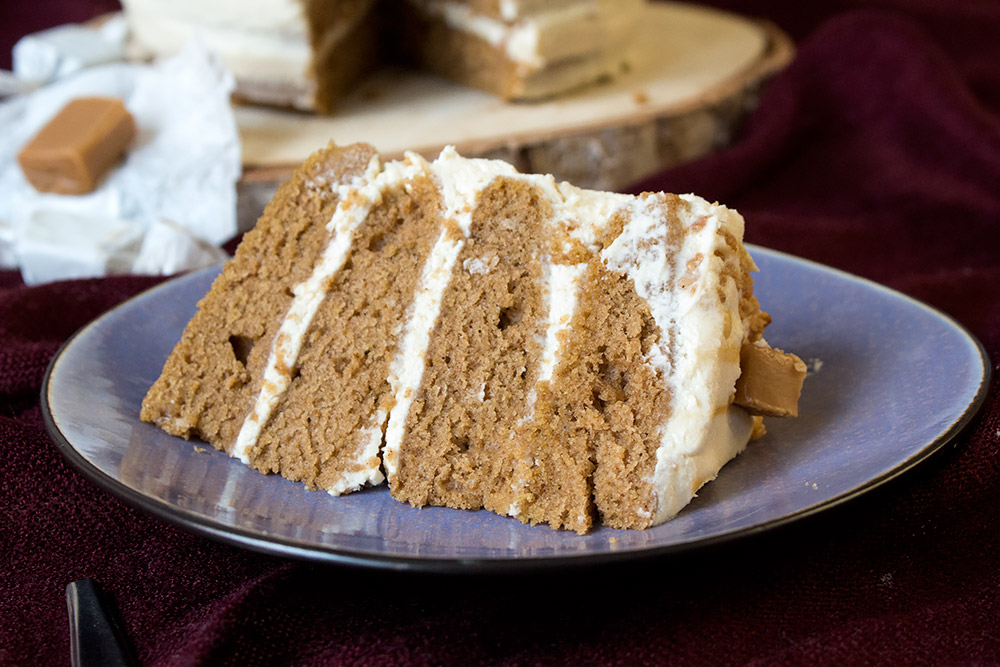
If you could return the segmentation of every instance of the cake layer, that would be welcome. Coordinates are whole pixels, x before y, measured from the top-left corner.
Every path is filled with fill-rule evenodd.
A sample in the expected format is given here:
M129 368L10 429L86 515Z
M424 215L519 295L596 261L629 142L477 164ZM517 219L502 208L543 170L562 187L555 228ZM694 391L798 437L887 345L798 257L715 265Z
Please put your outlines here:
M323 150L286 184L209 293L143 405L142 417L178 435L202 437L254 467L339 494L387 479L394 498L413 504L488 509L526 521L586 532L597 520L617 528L645 528L671 518L749 441L755 419L732 402L743 344L758 343L768 319L752 295L752 261L742 247L743 220L734 212L696 197L648 193L639 197L582 190L542 175L524 175L501 161L463 159L449 148L431 163L416 155L383 164L368 146Z
M358 190L342 185L337 209L328 227L334 233L309 278L293 288L294 297L270 358L265 383L254 410L244 424L232 453L262 470L272 471L337 494L382 481L380 453L386 418L392 398L386 379L398 345L396 333L402 325L414 293L414 286L438 233L436 187L409 163L395 163Z
M643 5L642 0L586 0L543 7L536 5L526 8L504 3L493 8L507 15L502 18L482 11L477 4L450 0L406 0L407 12L402 20L405 51L424 67L457 81L476 86L508 99L537 99L562 93L620 73L627 67L632 56L628 46Z
M327 225L338 205L336 186L364 174L375 152L370 146L356 145L345 148L332 148L310 158L271 200L256 227L245 235L233 261L227 264L166 362L163 373L144 398L141 416L176 436L202 438L220 449L230 450L261 389L265 369L275 337L291 304L294 287L306 280L328 241Z
M309 66L307 91L312 95L311 108L323 113L331 113L341 98L364 76L375 70L386 59L380 37L382 29L382 15L377 0L340 0L333 2L326 0L299 0L304 3L312 54Z
M429 337L422 380L413 390L414 401L409 405L398 403L391 418L404 427L398 433L386 433L386 461L398 450L398 466L387 465L391 490L395 498L417 505L431 504L467 508L507 509L509 488L505 471L515 442L510 438L519 420L531 415L526 402L538 368L547 307L539 283L544 252L546 212L531 205L532 187L500 178L484 185L480 195L457 205L472 211L465 225L459 224L461 247L441 292L441 309Z
M540 69L550 64L593 54L620 50L634 30L643 0L580 0L549 5L536 5L528 8L505 5L507 15L501 18L479 10L475 4L456 0L406 0L423 16L441 21L454 31L478 38L502 51L507 59L521 67L525 72Z

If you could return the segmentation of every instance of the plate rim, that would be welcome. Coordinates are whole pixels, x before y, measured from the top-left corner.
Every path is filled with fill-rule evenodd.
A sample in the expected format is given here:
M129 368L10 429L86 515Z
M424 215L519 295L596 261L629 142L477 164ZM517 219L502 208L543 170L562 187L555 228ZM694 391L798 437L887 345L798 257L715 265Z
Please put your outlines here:
M745 243L749 252L769 255L832 274L923 309L958 330L978 353L982 370L978 387L972 400L941 435L921 447L900 464L834 497L758 524L730 530L708 537L621 551L568 553L550 556L479 558L450 558L379 554L323 544L302 542L279 536L268 536L236 526L225 526L212 519L183 508L179 508L135 490L95 466L75 448L56 423L49 400L51 380L54 370L65 353L78 338L123 308L181 280L195 280L198 275L220 271L221 264L176 276L142 291L120 303L84 325L61 345L47 366L40 391L40 406L44 424L57 449L72 467L97 486L131 506L175 526L221 543L269 555L316 563L371 568L380 570L450 574L487 574L535 571L558 568L600 565L638 559L654 558L708 548L774 530L849 502L905 474L940 451L970 425L984 405L992 378L992 366L988 352L980 340L964 325L946 313L916 298L877 282L819 262L755 244Z

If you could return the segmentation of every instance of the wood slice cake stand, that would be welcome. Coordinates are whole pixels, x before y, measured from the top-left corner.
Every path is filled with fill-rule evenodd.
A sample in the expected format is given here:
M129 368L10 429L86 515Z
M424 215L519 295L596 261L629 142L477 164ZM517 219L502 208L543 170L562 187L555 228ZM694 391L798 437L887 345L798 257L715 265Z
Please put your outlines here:
M276 188L311 153L331 140L344 144L361 141L373 144L385 157L394 158L411 149L431 159L446 145L455 145L464 156L505 159L524 172L551 173L578 186L606 190L618 190L664 168L705 154L729 143L743 118L755 107L761 84L790 61L795 50L790 39L773 25L686 3L656 2L649 7L636 43L640 56L631 72L612 82L591 87L574 94L541 103L509 103L480 91L454 84L429 74L389 69L379 72L344 100L333 116L319 116L256 106L236 106L236 117L243 144L244 177L240 185L240 227L251 226Z

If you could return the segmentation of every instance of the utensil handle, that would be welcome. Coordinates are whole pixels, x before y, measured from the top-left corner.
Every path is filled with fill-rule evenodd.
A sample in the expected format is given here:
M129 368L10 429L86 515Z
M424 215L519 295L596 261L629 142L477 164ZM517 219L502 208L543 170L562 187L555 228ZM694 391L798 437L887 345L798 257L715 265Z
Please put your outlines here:
M137 664L130 650L116 614L103 597L96 581L89 579L85 579L68 583L66 590L70 631L71 664L75 667L103 666L108 667L132 667Z

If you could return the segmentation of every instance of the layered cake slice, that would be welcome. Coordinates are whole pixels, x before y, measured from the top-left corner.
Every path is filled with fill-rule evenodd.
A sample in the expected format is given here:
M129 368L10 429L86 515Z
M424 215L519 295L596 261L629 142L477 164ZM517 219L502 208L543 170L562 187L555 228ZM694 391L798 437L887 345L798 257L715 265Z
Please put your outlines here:
M431 163L415 154L384 163L371 147L361 144L320 150L284 184L211 288L144 401L141 417L177 436L201 438L253 467L338 494L387 480L393 497L412 504L487 510L585 533L596 520L620 528L645 528L672 518L760 429L760 414L793 414L805 368L797 358L768 348L761 335L769 320L752 294L752 260L742 246L743 220L736 212L695 197L648 193L636 196L582 190L547 176L527 175L500 161L465 159L449 148ZM741 378L741 352L746 366L764 369Z

